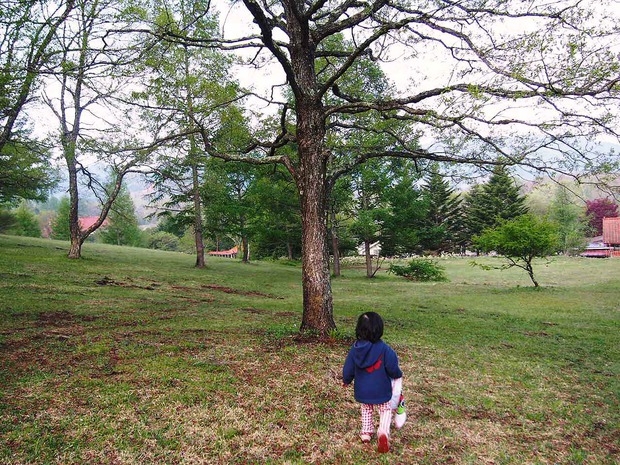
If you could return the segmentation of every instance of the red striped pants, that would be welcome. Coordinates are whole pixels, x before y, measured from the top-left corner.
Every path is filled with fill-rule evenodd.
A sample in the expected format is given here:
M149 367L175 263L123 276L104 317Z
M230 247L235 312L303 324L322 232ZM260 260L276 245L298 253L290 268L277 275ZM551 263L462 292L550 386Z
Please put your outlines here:
M386 434L389 438L390 434L390 427L392 416L391 400L382 404L361 404L361 415L362 425L361 434L374 434L373 414L375 407L379 413L380 419L378 430L379 434Z

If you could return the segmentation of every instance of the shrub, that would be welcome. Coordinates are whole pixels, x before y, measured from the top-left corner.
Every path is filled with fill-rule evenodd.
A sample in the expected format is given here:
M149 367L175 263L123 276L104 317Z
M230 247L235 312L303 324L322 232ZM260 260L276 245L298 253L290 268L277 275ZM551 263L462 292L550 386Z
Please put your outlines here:
M439 265L435 261L426 259L413 259L405 265L397 265L391 264L388 272L401 276L409 280L426 282L431 281L446 281L448 280L444 272L445 268Z
M148 235L146 242L148 248L169 251L179 251L179 238L174 235L170 233L161 231L157 231Z
M0 233L9 234L13 228L14 229L17 224L17 219L14 213L7 210L0 210Z

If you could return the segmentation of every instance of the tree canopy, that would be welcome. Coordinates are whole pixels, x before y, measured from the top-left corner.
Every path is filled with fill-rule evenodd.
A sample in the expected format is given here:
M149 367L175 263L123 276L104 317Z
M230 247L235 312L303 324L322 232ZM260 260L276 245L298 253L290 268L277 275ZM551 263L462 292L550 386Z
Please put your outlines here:
M535 277L533 262L535 258L545 258L557 251L560 246L556 225L544 219L540 219L530 214L525 214L513 219L504 221L494 228L487 229L480 235L473 238L474 245L486 252L494 251L506 258L507 264L499 267L500 269L505 268L517 267L526 271L535 287L540 287Z

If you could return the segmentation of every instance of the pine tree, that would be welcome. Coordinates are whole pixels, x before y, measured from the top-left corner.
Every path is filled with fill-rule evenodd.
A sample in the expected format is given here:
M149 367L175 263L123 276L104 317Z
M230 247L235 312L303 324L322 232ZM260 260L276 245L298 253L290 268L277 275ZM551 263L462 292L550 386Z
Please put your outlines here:
M69 217L71 205L69 197L63 197L59 203L56 215L51 225L51 238L58 240L71 240L70 230Z
M549 219L557 225L559 246L564 254L569 254L582 248L585 244L585 238L588 227L584 209L574 204L571 199L569 192L564 186L559 185L550 206L549 213Z
M496 227L505 221L514 219L528 212L525 202L525 197L520 194L518 187L504 165L497 165L487 183L474 187L466 197L465 202L465 222L468 239L481 233L486 229Z
M15 211L16 225L14 234L22 236L35 237L41 237L41 230L35 214L29 209L25 201L20 204L20 205Z
M421 245L423 249L439 252L453 250L459 241L459 232L462 227L461 198L444 178L439 171L437 166L433 166L426 177L426 184L422 189L422 194L426 207L425 217L423 223L423 228L420 232Z
M420 253L422 250L420 233L423 229L426 221L426 203L420 190L416 188L415 183L420 179L415 175L408 173L397 174L393 176L394 185L385 193L385 197L388 202L388 207L383 219L381 239L382 252L387 256L403 254Z
M101 240L105 243L119 245L139 246L141 242L141 232L138 227L138 221L135 212L135 207L133 202L126 187L124 185L120 191L113 204L107 219L109 223L101 232Z

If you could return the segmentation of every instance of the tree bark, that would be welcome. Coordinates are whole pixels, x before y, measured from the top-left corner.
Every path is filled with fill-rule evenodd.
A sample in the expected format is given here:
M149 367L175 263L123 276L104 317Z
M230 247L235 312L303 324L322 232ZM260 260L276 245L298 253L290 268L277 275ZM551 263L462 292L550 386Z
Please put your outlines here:
M365 258L367 277L369 278L373 277L373 270L372 259L370 251L370 241L367 239L364 240Z
M535 278L534 273L534 271L531 262L531 258L530 260L526 260L526 271L527 271L530 278L536 288L538 288L539 284Z
M322 105L319 99L314 100L309 97L308 101L298 100L297 105L298 137L300 160L300 169L297 181L300 195L302 222L302 264L303 310L301 331L314 331L326 337L336 326L333 317L333 303L327 253L327 206L326 157L323 149L325 132Z
M70 246L68 258L73 259L77 259L81 258L81 247L83 243L83 239L79 220L78 206L79 208L79 197L77 175L76 157L75 153L76 149L76 144L73 135L66 135L63 141L63 148L65 160L67 165L69 181L70 208L69 217L70 241Z
M192 190L194 214L194 235L196 251L196 257L195 268L205 268L205 256L203 234L202 207L200 192L200 184L198 162L198 148L194 136L191 134L190 139L189 156L191 165L192 177ZM190 128L194 128L194 111L192 90L188 83L186 89L186 101L187 123ZM184 68L186 80L190 76L188 47L184 46Z
M339 244L339 240L336 225L336 215L334 209L330 209L331 227L332 244L333 264L333 275L337 277L341 275L340 267Z
M242 239L242 262L244 263L248 263L249 261L249 247L248 236L243 234Z
M288 260L293 260L293 247L291 241L287 239L287 248Z
M192 163L193 191L194 215L194 234L196 250L196 259L195 268L205 268L205 257L203 235L202 212L202 205L200 195L198 173L198 169L196 165Z

